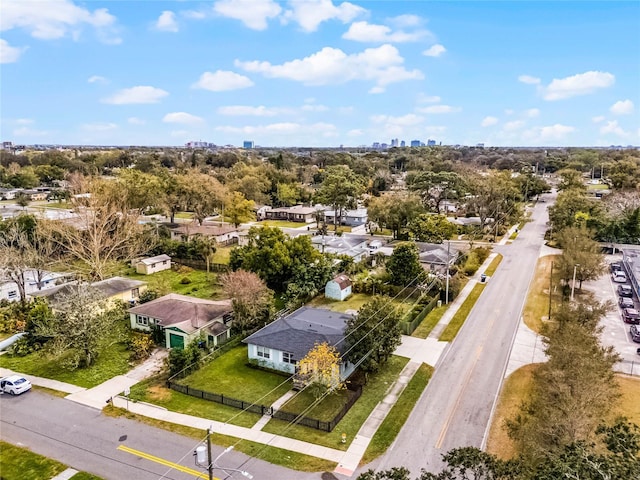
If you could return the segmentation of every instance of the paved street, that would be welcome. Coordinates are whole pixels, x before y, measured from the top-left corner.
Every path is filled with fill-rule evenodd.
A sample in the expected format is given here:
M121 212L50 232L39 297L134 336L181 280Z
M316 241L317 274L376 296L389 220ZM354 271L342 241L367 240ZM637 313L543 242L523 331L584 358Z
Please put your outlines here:
M442 466L441 455L453 448L465 446L482 446L494 403L500 387L521 315L523 305L543 240L551 197L547 196L547 203L538 203L534 208L531 219L511 245L494 247L494 251L502 253L504 258L499 268L488 284L452 345L440 359L430 383L392 447L380 460L371 466L381 469L401 465L410 469L415 476L423 467L434 472Z
M148 459L140 458L134 454L116 449L120 446L131 448L184 466L191 470L200 470L194 464L192 453L197 445L196 440L151 427L133 420L106 417L98 410L33 390L18 397L0 396L0 429L3 441L26 447L40 454L54 458L78 470L83 470L97 475L106 480L134 479L139 480L157 480L161 478L175 480L195 479L194 475L176 470ZM320 474L307 474L278 467L259 460L251 459L244 454L233 451L224 455L218 464L234 468L248 460L242 467L261 480L293 480L320 479ZM220 454L223 448L213 445L213 455ZM217 477L224 478L223 472L215 471Z

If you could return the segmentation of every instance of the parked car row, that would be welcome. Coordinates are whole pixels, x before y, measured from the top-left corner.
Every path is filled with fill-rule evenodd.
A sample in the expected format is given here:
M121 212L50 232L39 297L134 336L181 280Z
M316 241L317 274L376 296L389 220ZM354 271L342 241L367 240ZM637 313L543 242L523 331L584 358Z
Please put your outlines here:
M630 331L631 338L635 342L640 343L640 311L635 308L635 304L633 300L633 290L631 286L626 283L627 279L621 264L616 262L610 265L611 274L613 282L618 283L616 290L618 297L618 303L621 310L622 319L626 324L631 324ZM640 355L640 348L638 352Z

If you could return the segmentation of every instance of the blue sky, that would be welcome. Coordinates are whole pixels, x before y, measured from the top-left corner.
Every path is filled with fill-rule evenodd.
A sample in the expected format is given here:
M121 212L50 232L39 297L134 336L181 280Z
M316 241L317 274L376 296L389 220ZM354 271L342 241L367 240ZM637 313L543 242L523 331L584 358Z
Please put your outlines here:
M399 139L404 141L434 139L445 144L512 146L598 146L640 144L640 2L503 1L499 2L359 1L309 0L142 1L4 0L0 5L0 138L22 144L182 145L190 139L237 146L247 139L264 146L356 146Z

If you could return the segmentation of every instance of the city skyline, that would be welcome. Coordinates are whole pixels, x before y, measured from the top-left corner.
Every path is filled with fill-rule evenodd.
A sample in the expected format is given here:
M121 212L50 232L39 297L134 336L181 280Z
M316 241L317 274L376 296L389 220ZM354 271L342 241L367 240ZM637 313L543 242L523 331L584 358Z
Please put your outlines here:
M7 0L0 7L1 114L0 137L18 144L180 145L199 139L219 145L243 145L324 147L369 145L394 139L436 139L444 144L499 146L585 146L638 145L640 141L640 40L637 28L640 6L637 2L367 2L242 0L147 2Z

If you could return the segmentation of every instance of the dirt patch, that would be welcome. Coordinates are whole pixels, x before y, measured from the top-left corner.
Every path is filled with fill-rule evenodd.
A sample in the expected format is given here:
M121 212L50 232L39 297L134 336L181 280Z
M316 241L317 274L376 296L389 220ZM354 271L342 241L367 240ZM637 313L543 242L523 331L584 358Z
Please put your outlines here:
M163 386L157 385L153 385L155 386L150 386L147 390L147 394L150 400L155 401L168 401L171 397L172 393L171 390Z

